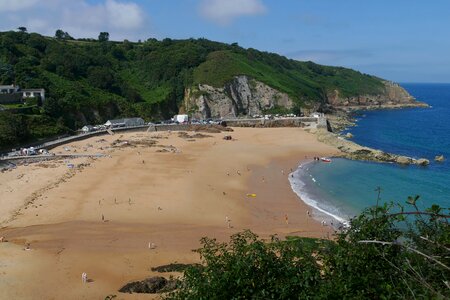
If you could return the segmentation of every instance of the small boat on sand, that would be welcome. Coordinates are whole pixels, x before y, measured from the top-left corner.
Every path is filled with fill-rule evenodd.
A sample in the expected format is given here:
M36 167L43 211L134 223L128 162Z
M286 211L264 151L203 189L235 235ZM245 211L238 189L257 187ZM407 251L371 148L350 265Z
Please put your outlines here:
M324 157L322 157L321 160L322 162L331 163L331 159Z

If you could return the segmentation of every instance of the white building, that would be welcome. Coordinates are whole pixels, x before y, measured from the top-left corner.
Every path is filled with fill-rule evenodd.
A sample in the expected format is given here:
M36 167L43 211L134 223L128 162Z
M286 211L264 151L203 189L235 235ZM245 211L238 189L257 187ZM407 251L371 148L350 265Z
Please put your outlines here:
M39 97L43 102L45 99L45 89L41 88L37 89L22 89L18 86L12 85L0 85L0 96L1 94L0 103L17 103L22 101L28 98L35 98Z
M82 127L81 131L85 133L87 133L93 131L94 131L94 127L90 125L86 125Z
M188 115L184 114L180 115L175 115L174 117L174 121L178 122L179 123L186 123L190 120L189 119Z
M29 98L36 97L40 97L43 102L45 99L45 89L23 89L19 92L22 93L24 99Z
M143 119L141 118L123 118L125 119L120 119L108 120L104 125L108 127L115 128L120 127L139 126L145 125L145 123Z
M12 85L0 85L0 94L10 94L18 92L20 88L18 86Z

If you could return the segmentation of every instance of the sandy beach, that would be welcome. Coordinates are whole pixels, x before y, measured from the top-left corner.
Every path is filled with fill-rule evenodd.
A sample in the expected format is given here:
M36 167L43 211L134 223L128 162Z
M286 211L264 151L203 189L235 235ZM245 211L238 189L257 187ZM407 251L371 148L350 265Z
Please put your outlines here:
M117 295L117 299L154 299L154 295L132 295L119 293L118 289L130 281L143 279L156 274L150 268L174 262L191 263L200 261L198 255L190 250L200 247L200 237L209 236L225 241L233 233L249 228L262 237L294 235L317 237L327 237L333 230L307 215L308 207L300 201L290 188L288 177L291 169L295 170L302 159L306 157L334 155L338 150L317 141L315 136L299 128L234 128L234 132L202 133L208 137L181 137L178 132L131 132L91 138L56 148L52 152L89 154L102 153L107 156L100 158L80 158L22 165L11 171L0 173L0 233L8 242L0 243L0 299L103 299L108 295ZM87 272L89 283L82 284L80 275ZM225 135L231 135L233 140L223 140ZM29 242L31 250L23 250ZM257 194L253 199L246 194ZM154 249L149 249L149 243L154 244Z

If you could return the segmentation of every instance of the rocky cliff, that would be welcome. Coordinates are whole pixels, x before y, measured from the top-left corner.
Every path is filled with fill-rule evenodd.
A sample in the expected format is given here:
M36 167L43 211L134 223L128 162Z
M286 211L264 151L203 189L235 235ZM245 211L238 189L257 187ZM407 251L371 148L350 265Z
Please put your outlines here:
M378 94L370 95L361 95L349 97L344 97L340 95L339 90L329 91L327 95L326 103L333 108L354 109L386 108L417 106L427 106L426 104L419 102L397 83L387 81L383 81L383 88Z
M221 88L216 88L205 84L201 84L194 88L186 89L183 108L184 112L188 112L194 118L220 118L218 117L230 118L249 115L260 115L275 108L283 108L288 110L293 107L294 101L285 93L280 92L273 88L265 84L247 76L236 76L233 80ZM328 91L325 96L327 98L313 106L314 110L320 107L323 111L328 112L338 109L351 110L356 109L389 108L416 106L426 106L426 104L416 101L407 91L397 84L383 80L383 87L378 94L353 96L347 97L342 96L339 90Z
M204 118L235 117L245 115L257 115L274 108L280 107L288 109L292 108L293 103L287 94L278 91L260 82L245 76L236 76L232 81L228 83L222 88L217 88L207 85L200 85L192 89L187 89L185 94L184 103L184 109L191 114L193 118Z

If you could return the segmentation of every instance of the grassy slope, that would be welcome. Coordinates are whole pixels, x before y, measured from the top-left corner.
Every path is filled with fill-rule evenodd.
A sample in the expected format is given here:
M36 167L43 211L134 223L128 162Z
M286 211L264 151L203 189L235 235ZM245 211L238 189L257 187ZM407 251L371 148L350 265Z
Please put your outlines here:
M146 87L142 79L146 76L138 73L142 73L136 68L125 69L120 71L120 75L122 79L128 82L141 96L146 103L158 103L163 101L167 98L170 93L170 86L167 84L162 84L162 85L150 88Z
M288 67L274 67L260 60L253 60L241 53L237 53L228 50L224 51L219 51L210 53L206 62L202 63L194 72L194 84L206 83L216 87L221 87L235 76L240 75L248 75L274 88L286 93L295 99L319 100L323 99L324 93L338 88L343 96L352 96L362 94L375 94L380 92L383 86L380 80L372 76L366 75L360 73L349 69L323 66L307 62L297 62L285 60L289 62Z
M310 98L317 99L321 98L319 92L320 86L316 83L294 72L284 72L281 70L277 70L259 61L252 61L248 59L242 54L229 51L218 51L210 54L206 62L202 63L194 72L194 83L199 84L204 83L209 84L215 87L222 87L236 75L248 75L274 88L284 92L297 99L301 95Z

